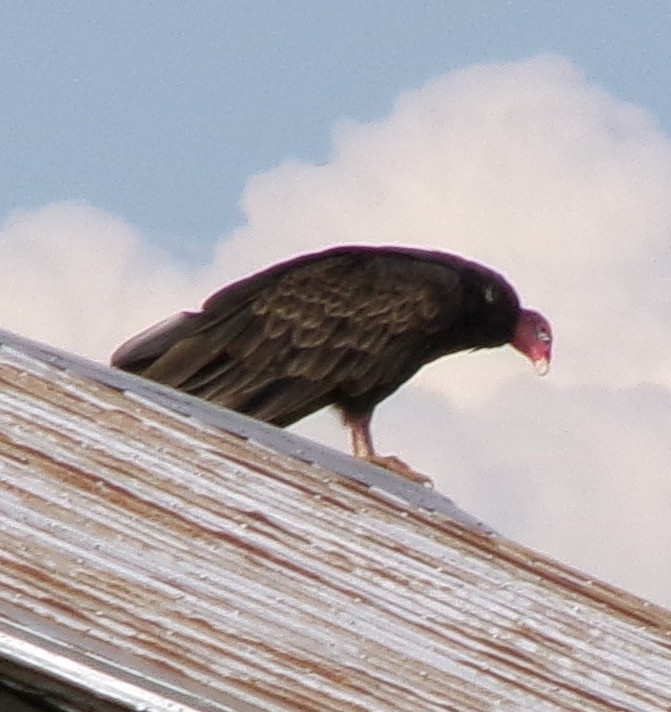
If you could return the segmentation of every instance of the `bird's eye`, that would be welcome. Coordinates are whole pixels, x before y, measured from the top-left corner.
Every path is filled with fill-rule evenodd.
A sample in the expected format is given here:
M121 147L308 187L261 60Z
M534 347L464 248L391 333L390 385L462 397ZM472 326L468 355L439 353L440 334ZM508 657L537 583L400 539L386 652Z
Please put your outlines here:
M549 333L544 329L539 329L537 333L537 339L540 341L545 343L549 343L551 339Z
M494 288L490 285L485 286L483 294L485 301L489 304L493 304L496 300L496 294Z

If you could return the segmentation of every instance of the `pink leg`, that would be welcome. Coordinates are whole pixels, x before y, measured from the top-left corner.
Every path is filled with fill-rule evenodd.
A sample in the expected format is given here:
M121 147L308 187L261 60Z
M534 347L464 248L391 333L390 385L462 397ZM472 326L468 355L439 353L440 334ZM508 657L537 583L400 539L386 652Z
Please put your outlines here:
M375 455L374 449L370 432L370 425L371 415L367 414L359 417L352 417L345 414L344 417L345 423L350 429L352 450L355 456L363 459L367 459Z
M427 485L434 486L431 478L417 472L400 459L394 456L380 456L375 453L370 432L371 413L360 416L352 416L343 412L343 419L346 425L350 429L353 454L357 457L373 464L377 465L401 475L407 479Z

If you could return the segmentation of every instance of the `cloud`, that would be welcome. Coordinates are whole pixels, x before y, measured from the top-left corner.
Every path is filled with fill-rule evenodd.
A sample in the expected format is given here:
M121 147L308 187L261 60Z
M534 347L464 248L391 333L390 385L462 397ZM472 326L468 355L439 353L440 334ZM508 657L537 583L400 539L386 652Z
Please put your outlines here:
M438 487L503 532L638 593L671 606L671 568L662 543L671 539L669 418L671 413L671 291L668 287L671 264L671 143L648 113L604 93L564 59L544 57L518 63L476 66L450 73L398 98L391 115L373 124L343 123L335 128L331 158L325 166L290 162L250 180L242 199L247 223L219 242L212 264L194 272L153 248L122 220L81 204L61 204L9 218L0 232L0 251L8 278L0 287L0 310L3 326L102 360L125 336L179 308L196 306L215 286L297 252L310 251L336 243L403 243L457 251L493 265L509 276L526 302L549 314L557 335L556 360L550 377L540 380L512 349L452 357L426 368L416 380L378 409L373 430L381 452L395 452L435 477ZM338 421L329 414L309 418L296 429L319 439L346 446Z
M140 235L122 220L86 205L75 203L57 203L33 212L12 214L0 229L0 260L3 265L3 279L0 283L1 322L4 328L104 361L112 346L165 312L199 304L202 295L191 281L188 269L171 261L169 257L142 241Z

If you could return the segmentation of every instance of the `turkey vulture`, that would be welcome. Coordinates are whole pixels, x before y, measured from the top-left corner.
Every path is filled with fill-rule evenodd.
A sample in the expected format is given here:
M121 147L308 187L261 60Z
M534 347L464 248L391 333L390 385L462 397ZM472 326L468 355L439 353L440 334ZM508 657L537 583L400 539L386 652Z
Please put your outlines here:
M278 264L225 287L211 295L198 312L181 312L143 331L119 347L111 357L111 365L179 389L281 427L286 426L329 404L336 405L350 430L354 455L419 481L428 481L397 458L376 455L369 430L373 409L426 364L442 356L464 350L496 347L508 343L528 357L542 376L549 368L552 337L549 322L538 312L521 308L514 288L499 274L480 264L450 253L398 247L340 246Z

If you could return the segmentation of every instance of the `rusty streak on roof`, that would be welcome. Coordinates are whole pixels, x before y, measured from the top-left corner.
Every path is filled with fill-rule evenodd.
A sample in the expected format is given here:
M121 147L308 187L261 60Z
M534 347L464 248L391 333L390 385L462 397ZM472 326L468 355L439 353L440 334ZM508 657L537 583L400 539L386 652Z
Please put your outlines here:
M671 709L671 614L495 535L440 495L295 436L140 379L6 334L0 336L0 679L80 710L157 710L174 712L244 710L415 710L613 710L649 712Z

